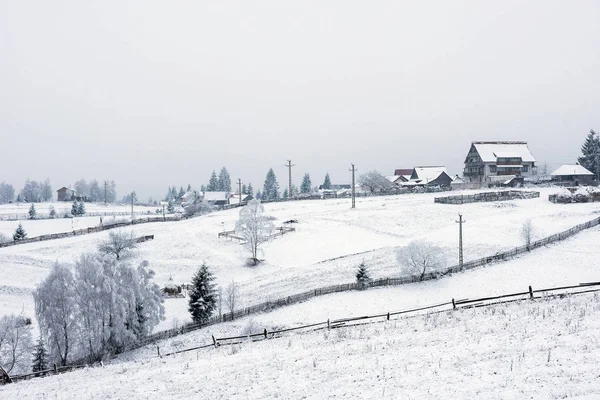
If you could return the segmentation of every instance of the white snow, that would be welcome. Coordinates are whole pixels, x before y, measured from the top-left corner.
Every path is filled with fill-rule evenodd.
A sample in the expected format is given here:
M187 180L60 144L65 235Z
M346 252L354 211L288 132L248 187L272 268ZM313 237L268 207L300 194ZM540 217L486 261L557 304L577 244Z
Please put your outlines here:
M578 164L573 165L563 165L556 170L550 175L555 176L574 176L595 175L584 167Z
M501 142L473 142L473 143L483 162L496 162L496 154L501 153L507 153L514 154L522 159L523 162L536 162L528 147L526 142Z

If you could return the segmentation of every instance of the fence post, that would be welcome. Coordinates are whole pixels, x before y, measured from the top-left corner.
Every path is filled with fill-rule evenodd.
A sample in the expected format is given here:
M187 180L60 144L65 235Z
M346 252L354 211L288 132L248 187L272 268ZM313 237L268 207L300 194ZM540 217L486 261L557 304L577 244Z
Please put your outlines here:
M530 299L533 299L534 296L533 295L532 286L529 286L529 289Z
M387 321L391 320L390 319L390 314L388 311L387 316Z
M157 344L157 349L158 357L161 358L162 358L161 354L160 353L160 348Z
M264 332L264 337L266 340L267 336L267 330L265 327Z
M217 342L214 336L215 335L210 335L212 336L213 344L216 349L217 346Z
M327 324L328 326L328 330L330 330L330 320L328 319Z
M456 310L456 305L455 300L453 297L452 300L453 309Z

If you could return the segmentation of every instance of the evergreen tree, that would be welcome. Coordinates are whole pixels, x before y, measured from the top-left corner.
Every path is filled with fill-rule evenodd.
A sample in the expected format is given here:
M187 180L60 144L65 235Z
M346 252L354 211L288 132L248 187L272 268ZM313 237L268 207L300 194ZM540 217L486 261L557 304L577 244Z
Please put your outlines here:
M13 240L15 241L19 241L27 238L27 234L23 227L21 223L19 223L18 227L13 234Z
M34 203L31 203L31 204L30 208L28 212L29 216L29 219L33 219L32 220L36 218L36 211Z
M192 190L191 184L188 184L186 192L188 192Z
M179 191L178 193L178 197L176 198L180 199L184 196L185 192L182 186L181 186Z
M249 183L247 189L247 194L251 196L254 196L254 191L253 187L251 183Z
M200 190L202 193L206 192L207 188L206 185L202 184L200 188Z
M268 171L263 188L262 195L262 200L279 200L279 185L277 181L276 177L272 168Z
M37 372L44 371L48 369L48 354L44 345L42 338L40 338L37 345L34 348L33 358L32 363L32 371Z
M192 288L189 293L188 309L192 316L193 321L201 324L206 322L216 308L216 285L214 282L215 279L205 262L194 275L192 279Z
M243 184L242 187L242 194L248 194L247 189L247 188L246 184Z
M283 192L283 196L282 194L283 199L288 199L289 197L289 193L288 188L285 188Z
M366 265L363 261L359 266L358 270L356 274L356 278L359 290L363 290L363 289L367 288L370 281L370 278L368 273L368 269Z
M171 189L171 200L175 200L177 197L177 192L176 187L174 184L173 187Z
M79 211L78 202L75 200L72 205L71 211L71 215L73 216L77 216Z
M329 174L327 173L324 180L322 187L327 190L331 189L331 182Z
M78 203L77 210L77 214L78 216L82 216L85 215L86 212L84 202L82 201Z
M56 218L57 214L55 209L54 206L50 205L49 210L49 214L50 218Z
M590 130L590 132L586 138L584 143L581 149L582 156L578 158L578 163L596 175L596 179L600 179L597 175L598 173L598 164L600 157L600 135L595 132L594 130Z
M218 190L220 191L231 192L231 180L230 175L225 167L222 167L222 168L219 174L218 181Z
M166 196L164 197L164 201L170 201L171 199L171 187L169 186Z
M263 197L261 192L259 191L261 190L257 191L256 195L256 199L260 199L259 200L263 198L261 197Z
M170 214L174 213L175 211L174 206L172 201L169 201L167 208L167 212Z
M207 188L205 189L210 192L214 191L218 191L219 184L216 173L213 169Z
M312 189L312 186L309 174L307 173L306 173L303 178L300 189L301 191L301 193L310 193Z

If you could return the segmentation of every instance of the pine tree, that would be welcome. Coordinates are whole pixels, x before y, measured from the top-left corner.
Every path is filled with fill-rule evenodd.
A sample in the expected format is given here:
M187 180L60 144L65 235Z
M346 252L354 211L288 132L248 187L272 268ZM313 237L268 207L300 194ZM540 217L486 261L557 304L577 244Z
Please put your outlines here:
M170 201L168 202L167 211L170 215L171 214L175 212L174 206L172 202L173 201Z
M207 188L206 189L206 185L202 184L200 188L200 190L202 193L206 192Z
M247 194L250 196L254 196L254 191L253 187L251 183L249 183L247 189Z
M256 199L260 199L259 200L263 198L262 193L259 191L261 190L257 191L256 195Z
M49 214L50 218L56 218L57 214L55 209L54 206L50 205L49 210Z
M78 216L82 216L85 215L86 212L84 202L82 201L78 203L77 210L77 214Z
M301 193L310 193L312 189L312 186L309 174L307 172L304 176L302 181L300 191L301 189Z
M283 199L288 199L289 197L289 193L288 188L285 188L283 192L283 196L282 194Z
M207 191L211 192L214 191L218 191L218 181L217 176L215 171L213 170L207 187Z
M78 202L75 200L72 205L71 211L71 215L73 216L77 216L79 211Z
M369 274L368 273L368 269L365 263L363 261L359 266L358 270L356 274L356 278L359 290L362 290L367 288L369 284L370 280Z
M218 181L218 190L220 191L231 192L231 180L230 175L225 167L222 167L222 168L219 174Z
M192 279L192 288L189 293L188 309L192 316L193 321L201 324L207 321L215 309L216 305L216 285L214 282L215 279L205 262L194 275Z
M247 188L246 184L243 184L242 187L242 194L247 194Z
M331 182L330 177L328 173L327 172L323 183L323 189L327 190L331 189Z
M181 185L178 195L178 199L180 199L184 196L185 192L182 186Z
M30 218L32 220L36 218L36 209L34 203L31 203L31 204L30 208L28 212L29 216L29 220Z
M45 348L42 338L40 338L37 345L34 348L33 358L32 363L32 371L37 372L44 371L48 369L48 354Z
M27 234L23 227L21 223L19 223L18 227L15 231L13 235L13 240L15 241L19 241L27 238Z
M272 168L268 171L263 188L262 195L263 200L275 200L279 199L279 185L277 181L276 177Z
M597 179L600 179L597 175L598 171L598 164L600 156L600 135L595 132L594 130L590 130L590 132L586 138L584 143L581 149L582 156L578 158L579 164L595 174Z
M191 184L188 184L186 192L188 192L192 190Z

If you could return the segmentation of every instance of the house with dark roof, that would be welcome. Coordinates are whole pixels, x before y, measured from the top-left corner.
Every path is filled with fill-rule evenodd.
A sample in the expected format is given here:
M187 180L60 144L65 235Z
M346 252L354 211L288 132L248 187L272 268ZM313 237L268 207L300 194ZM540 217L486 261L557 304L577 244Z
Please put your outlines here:
M449 188L453 180L448 174L446 168L442 166L418 166L413 169L411 176L410 182L415 182L421 185L429 186L436 185Z
M75 191L66 187L63 187L57 190L57 201L62 201L69 202L75 199Z
M473 141L464 163L465 165L463 175L470 183L484 183L505 182L515 178L525 178L530 177L536 174L535 159L530 151L526 142L522 141Z

